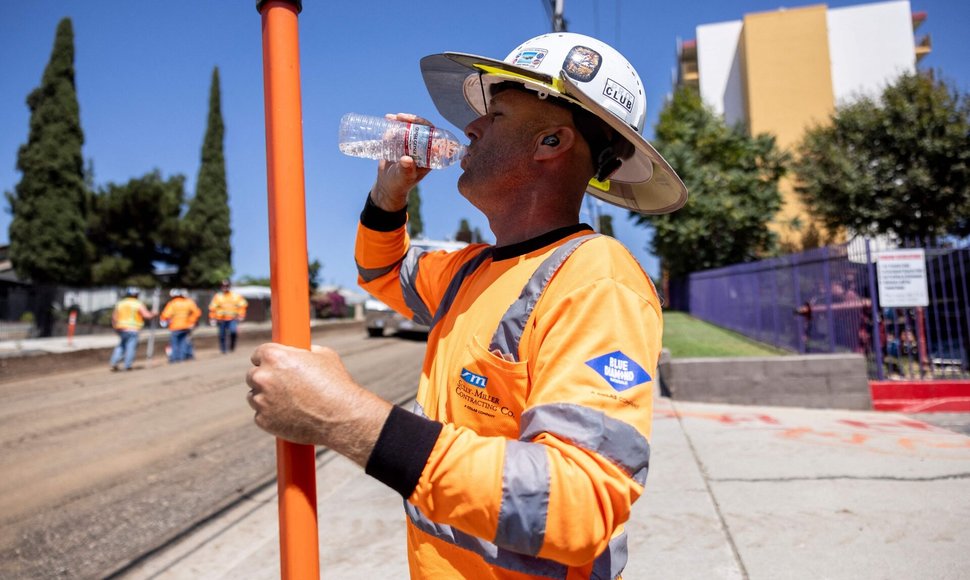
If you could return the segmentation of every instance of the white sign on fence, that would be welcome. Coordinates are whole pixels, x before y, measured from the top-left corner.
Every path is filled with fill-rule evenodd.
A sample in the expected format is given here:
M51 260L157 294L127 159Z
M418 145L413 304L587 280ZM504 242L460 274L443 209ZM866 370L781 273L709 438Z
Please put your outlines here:
M876 256L879 302L882 307L924 307L929 305L925 256L923 248L880 251Z

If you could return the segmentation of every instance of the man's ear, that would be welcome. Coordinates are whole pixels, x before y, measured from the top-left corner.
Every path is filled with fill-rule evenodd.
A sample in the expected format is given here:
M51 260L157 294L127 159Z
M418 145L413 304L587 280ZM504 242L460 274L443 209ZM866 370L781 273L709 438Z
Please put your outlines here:
M574 129L566 126L561 126L548 129L542 132L536 139L534 159L539 160L543 160L552 159L561 155L568 151L574 146L576 139L576 133Z

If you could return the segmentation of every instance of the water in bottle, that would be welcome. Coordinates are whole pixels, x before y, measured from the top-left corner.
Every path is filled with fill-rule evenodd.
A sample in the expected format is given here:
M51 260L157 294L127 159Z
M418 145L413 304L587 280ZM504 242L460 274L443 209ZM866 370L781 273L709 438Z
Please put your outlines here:
M405 155L411 156L419 167L429 167L433 169L441 169L459 161L464 154L466 147L450 132L444 129L415 123L405 122L347 112L341 119L339 135L339 150L345 154L358 157L396 161Z

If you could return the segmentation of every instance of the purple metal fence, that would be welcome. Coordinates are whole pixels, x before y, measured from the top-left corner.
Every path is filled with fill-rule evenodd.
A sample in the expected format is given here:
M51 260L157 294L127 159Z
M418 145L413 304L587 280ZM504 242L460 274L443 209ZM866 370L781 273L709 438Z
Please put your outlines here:
M758 340L793 352L806 353L858 352L867 356L871 378L943 379L970 378L968 355L970 337L970 239L950 240L940 244L907 244L888 246L875 240L863 239L853 242L765 260L694 273L689 280L689 311L693 316ZM879 308L876 259L882 250L918 247L924 249L929 306L919 308Z

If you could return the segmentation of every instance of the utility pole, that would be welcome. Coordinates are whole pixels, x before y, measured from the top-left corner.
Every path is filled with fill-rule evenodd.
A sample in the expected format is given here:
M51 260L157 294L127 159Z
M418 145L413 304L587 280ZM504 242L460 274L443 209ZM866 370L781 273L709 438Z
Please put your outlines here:
M552 11L552 26L553 32L566 32L566 22L563 15L564 5L564 0L549 0Z

